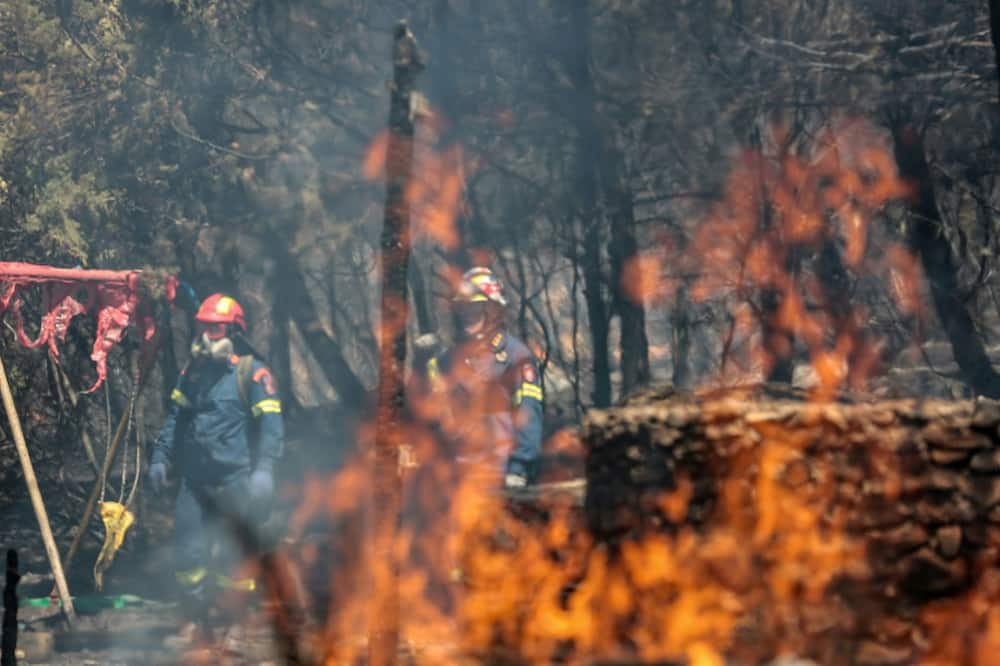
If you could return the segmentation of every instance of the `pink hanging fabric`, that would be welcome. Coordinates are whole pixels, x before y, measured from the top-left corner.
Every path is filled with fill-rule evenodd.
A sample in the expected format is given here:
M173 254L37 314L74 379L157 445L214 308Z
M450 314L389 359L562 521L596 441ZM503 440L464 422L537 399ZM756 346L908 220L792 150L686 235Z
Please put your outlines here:
M64 341L71 321L78 316L90 312L96 315L97 329L91 356L97 370L97 379L86 392L95 391L106 379L108 354L123 338L129 326L138 330L143 358L148 358L156 332L155 320L150 303L140 299L138 284L141 271L116 271L55 268L17 262L0 262L0 282L4 285L0 295L0 318L9 310L13 312L18 341L29 349L47 345L50 354L57 360L59 356L58 344ZM20 292L31 285L42 288L42 315L37 336L33 341L24 330ZM176 292L177 280L172 276L165 280L166 299L172 302ZM84 295L83 303L78 297Z

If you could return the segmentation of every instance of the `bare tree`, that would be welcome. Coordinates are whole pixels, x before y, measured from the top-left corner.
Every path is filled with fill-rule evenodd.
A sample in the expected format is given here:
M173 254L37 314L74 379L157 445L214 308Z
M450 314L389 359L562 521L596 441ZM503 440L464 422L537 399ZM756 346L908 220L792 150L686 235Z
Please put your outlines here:
M959 296L957 270L950 245L943 233L944 224L940 214L921 133L914 124L897 115L890 121L897 163L902 177L913 183L915 190L910 202L907 240L912 251L920 258L929 286L936 312L950 343L954 357L965 379L977 394L995 398L1000 396L1000 377L994 369L972 318Z

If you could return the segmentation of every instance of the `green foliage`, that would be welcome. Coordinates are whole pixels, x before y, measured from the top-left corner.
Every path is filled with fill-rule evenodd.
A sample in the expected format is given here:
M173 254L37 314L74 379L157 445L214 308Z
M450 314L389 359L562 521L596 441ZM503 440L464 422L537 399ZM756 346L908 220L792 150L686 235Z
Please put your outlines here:
M94 174L85 174L75 182L64 173L47 181L38 196L39 204L26 216L24 228L37 235L39 244L48 249L53 256L66 256L77 259L82 265L87 265L89 245L83 234L85 228L93 228L97 221L111 213L114 199L112 192L97 187Z

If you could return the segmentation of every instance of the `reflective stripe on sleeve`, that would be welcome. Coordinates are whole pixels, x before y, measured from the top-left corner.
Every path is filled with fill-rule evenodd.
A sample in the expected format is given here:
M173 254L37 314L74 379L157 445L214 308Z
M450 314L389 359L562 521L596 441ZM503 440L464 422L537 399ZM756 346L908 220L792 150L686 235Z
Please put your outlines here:
M255 417L266 413L281 414L281 408L280 401L276 399L264 399L255 404L252 408L252 412Z
M516 390L514 401L516 405L520 404L524 398L532 398L540 402L543 401L543 392L540 386L525 382Z
M216 576L216 585L221 588L228 590L245 591L249 592L256 590L256 580L253 578L243 578L235 579L220 574Z
M191 403L185 394L176 387L172 392L170 397L173 402L182 407L190 407Z
M432 357L427 363L426 370L431 389L436 392L445 389L445 382L441 374L439 362L437 357Z
M176 581L181 585L187 587L192 587L198 585L206 576L208 572L205 567L198 567L189 570L177 571L175 574Z

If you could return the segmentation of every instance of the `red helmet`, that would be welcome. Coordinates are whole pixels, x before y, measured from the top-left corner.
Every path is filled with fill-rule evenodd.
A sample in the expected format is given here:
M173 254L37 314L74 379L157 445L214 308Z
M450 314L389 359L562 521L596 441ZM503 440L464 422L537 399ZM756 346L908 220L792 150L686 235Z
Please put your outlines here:
M217 292L209 296L202 302L195 316L196 321L206 323L214 323L235 324L246 333L246 325L244 311L240 304L235 299Z

